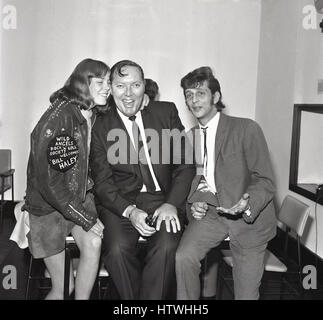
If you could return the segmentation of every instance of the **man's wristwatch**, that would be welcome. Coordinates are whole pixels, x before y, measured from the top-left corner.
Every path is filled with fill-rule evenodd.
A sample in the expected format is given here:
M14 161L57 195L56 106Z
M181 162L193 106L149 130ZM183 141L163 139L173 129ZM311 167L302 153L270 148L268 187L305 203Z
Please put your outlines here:
M251 215L251 210L249 205L245 211L244 211L247 217L250 217Z

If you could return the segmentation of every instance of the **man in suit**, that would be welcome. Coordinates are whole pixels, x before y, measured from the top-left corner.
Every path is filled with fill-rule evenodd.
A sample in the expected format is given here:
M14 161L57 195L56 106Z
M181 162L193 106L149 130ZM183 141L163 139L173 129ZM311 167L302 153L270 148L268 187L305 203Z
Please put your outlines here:
M276 228L276 221L273 203L273 198L275 189L267 145L261 129L257 123L249 119L230 117L221 112L224 106L221 100L222 96L219 82L214 76L210 67L200 67L186 75L181 81L186 103L189 109L198 121L198 125L190 131L195 149L196 169L196 175L193 181L188 199L188 218L190 222L185 230L176 254L177 299L198 299L200 295L200 284L199 275L201 266L200 262L211 248L217 247L228 235L230 239L230 247L233 257L233 274L235 299L259 299L259 288L264 268L264 255L268 241L275 236Z
M105 249L103 256L104 263L122 299L171 299L176 297L175 254L182 232L185 209L185 203L195 171L193 163L185 165L185 136L181 135L179 148L173 152L174 142L171 132L185 132L174 103L152 101L142 110L141 106L143 101L145 88L144 73L141 67L136 63L125 59L115 64L111 70L111 93L113 97L113 104L106 114L98 118L93 128L90 161L98 212L105 227L103 242ZM146 254L142 262L138 255L138 240L140 236L146 239Z

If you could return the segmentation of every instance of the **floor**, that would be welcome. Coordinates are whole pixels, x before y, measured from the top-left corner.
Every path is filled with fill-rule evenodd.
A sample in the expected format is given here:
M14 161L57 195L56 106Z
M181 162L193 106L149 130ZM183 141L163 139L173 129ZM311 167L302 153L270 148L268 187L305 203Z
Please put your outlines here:
M15 224L13 210L14 206L9 202L5 208L5 217L3 227L0 233L0 300L20 300L25 299L26 288L28 273L28 267L30 259L28 248L23 250L18 247L15 242L12 242L9 238ZM274 276L265 274L264 279L272 281L264 281L260 291L261 293L261 299L266 300L323 300L323 284L318 282L316 290L303 290L301 295L298 294L296 282L290 277L288 284L284 281L283 290L284 294L281 294L280 278L275 275ZM32 281L29 298L34 300L43 299L47 292L50 285L50 280L42 281ZM233 298L232 293L233 284L230 269L227 267L223 269L223 275L226 280L222 290L221 299L229 300ZM98 299L98 285L93 288L92 299ZM40 273L43 274L42 264L39 260ZM114 293L113 285L108 282L109 287ZM217 297L207 297L203 300L211 300ZM113 293L111 296L105 296L106 299L113 297ZM45 289L39 289L40 285L45 287Z

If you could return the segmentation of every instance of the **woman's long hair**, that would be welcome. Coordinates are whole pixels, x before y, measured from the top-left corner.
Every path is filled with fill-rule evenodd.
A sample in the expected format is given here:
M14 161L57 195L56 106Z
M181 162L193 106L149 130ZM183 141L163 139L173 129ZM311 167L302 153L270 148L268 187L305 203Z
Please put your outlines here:
M89 58L81 61L76 67L68 79L63 87L52 94L50 98L50 102L52 102L58 98L66 98L70 100L73 100L80 104L81 108L88 109L92 106L94 102L89 89L90 84L93 77L104 78L107 73L111 70L104 62L97 60L89 59ZM101 108L104 106L100 106L100 110Z

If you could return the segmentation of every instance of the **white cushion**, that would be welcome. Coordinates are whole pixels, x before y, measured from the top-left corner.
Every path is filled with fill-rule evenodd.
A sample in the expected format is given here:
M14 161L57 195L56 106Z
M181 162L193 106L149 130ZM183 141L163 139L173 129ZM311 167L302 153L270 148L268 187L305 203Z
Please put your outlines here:
M108 272L105 268L104 263L102 263L100 267L99 274L100 277L109 277L109 273ZM79 259L72 259L73 261L74 278L76 275L76 270L78 265ZM50 278L50 275L47 269L45 269L45 271L44 275L46 278Z
M225 263L231 267L233 266L233 261L232 254L231 250L221 250L222 256L223 254L223 259L225 262Z
M272 253L268 250L266 250L265 257L265 269L266 271L277 272L286 272L287 270L287 269L286 265L282 262Z
M99 271L99 277L109 277L109 274L104 265L104 263L102 263Z
M265 262L264 260L265 265L265 269L266 271L277 272L286 272L287 268L285 264L280 261L275 255L268 250L266 250L265 255ZM228 266L233 267L233 261L232 254L231 250L221 250L222 256L223 254L223 259Z

